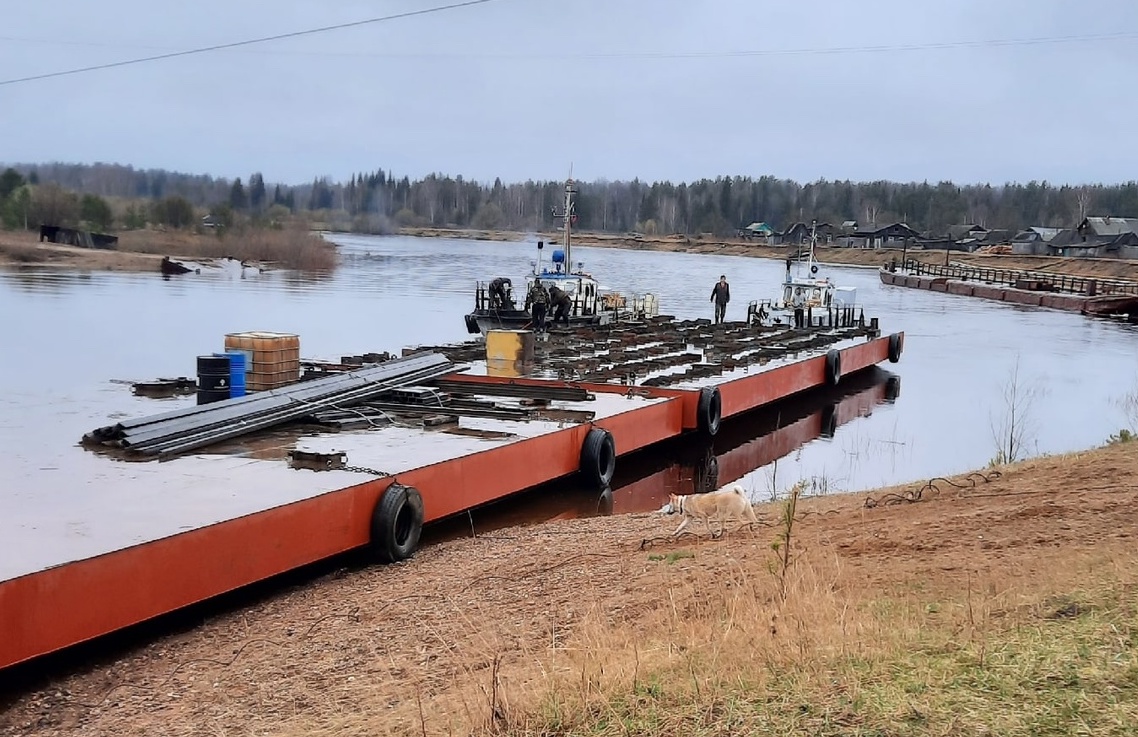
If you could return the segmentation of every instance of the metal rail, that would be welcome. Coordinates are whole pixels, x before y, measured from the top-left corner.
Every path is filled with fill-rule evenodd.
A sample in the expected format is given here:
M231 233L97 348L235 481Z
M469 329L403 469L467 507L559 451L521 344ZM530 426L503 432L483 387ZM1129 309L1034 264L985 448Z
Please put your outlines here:
M120 423L99 429L85 436L84 441L118 446L140 454L167 457L300 418L323 409L345 406L375 398L394 389L437 379L456 370L456 366L444 356L437 354L415 354L383 365L333 376L255 395L207 405L200 405Z
M436 383L440 389L451 394L457 394L544 399L567 401L588 401L595 397L580 387L558 386L535 386L516 384L488 384L480 382L463 381L460 377L450 379L440 379Z
M140 448L136 445L132 449L147 454L157 454L162 458L168 457L303 417L322 407L342 406L368 399L395 387L423 381L450 373L453 369L449 366L429 369L388 382L359 387L345 392L327 397L318 402L297 401L293 406L252 419L218 427L211 427L204 430L186 435L177 435L161 442L151 442Z
M118 443L123 447L139 449L173 436L205 433L217 428L236 426L262 417L271 416L281 412L290 413L299 405L311 407L325 404L329 401L341 403L355 396L355 392L362 390L365 397L372 395L373 391L381 391L406 384L379 381L356 376L357 381L343 382L333 382L317 391L304 391L279 395L264 407L248 411L235 413L219 403L216 415L199 415L196 421L187 422L182 420L145 426L139 432L126 434ZM410 373L399 374L396 378L417 381L421 378L433 378L453 370L452 364L446 362L433 367L429 367Z
M1119 294L1138 295L1138 282L1114 279L1108 279L1015 269L998 269L957 264L931 264L913 259L906 259L901 265L902 269L914 275L950 278L965 281L978 281L990 284L1012 286L1025 280L1044 283L1050 287L1048 291L1091 296L1098 294Z

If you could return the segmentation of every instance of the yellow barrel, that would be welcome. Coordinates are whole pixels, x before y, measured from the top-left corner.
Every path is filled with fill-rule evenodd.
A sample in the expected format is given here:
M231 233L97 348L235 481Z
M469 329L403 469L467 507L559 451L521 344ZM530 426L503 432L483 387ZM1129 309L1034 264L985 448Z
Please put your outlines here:
M486 358L488 363L500 365L506 363L519 363L525 365L532 364L534 357L535 336L532 330L489 330L486 336Z
M262 391L289 385L298 381L300 376L300 351L299 336L293 334L263 331L246 332L227 334L225 338L225 350L230 351L240 351L246 354L246 388L250 391Z
M487 360L487 375L492 377L505 378L519 378L526 375L527 365L515 361Z

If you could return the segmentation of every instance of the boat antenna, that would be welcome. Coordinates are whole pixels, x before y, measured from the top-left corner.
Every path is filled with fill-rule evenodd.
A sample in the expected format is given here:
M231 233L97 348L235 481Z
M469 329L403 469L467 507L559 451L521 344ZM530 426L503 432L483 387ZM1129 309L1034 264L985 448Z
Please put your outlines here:
M812 219L811 232L811 239L809 257L809 267L811 267L811 274L813 274L812 268L815 263L815 246L817 241L816 228L816 219Z

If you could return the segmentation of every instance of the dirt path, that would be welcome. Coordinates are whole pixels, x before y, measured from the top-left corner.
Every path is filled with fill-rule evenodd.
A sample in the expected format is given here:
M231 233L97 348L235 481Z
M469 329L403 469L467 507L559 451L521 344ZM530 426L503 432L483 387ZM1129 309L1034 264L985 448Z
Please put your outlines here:
M0 735L228 734L464 734L487 719L493 701L504 711L535 710L561 673L583 669L562 683L583 683L593 658L608 668L606 678L644 676L652 663L711 636L700 627L723 619L719 596L737 589L767 607L777 583L772 571L775 506L757 507L763 527L714 540L703 538L664 539L677 523L673 517L646 515L562 521L441 544L425 549L409 564L339 572L246 609L220 616L187 633L169 636L84 674L72 676L0 706ZM1080 583L1094 561L1134 554L1138 515L1138 454L1130 444L1007 467L998 478L960 477L924 490L921 502L892 504L888 492L803 500L793 533L801 574L795 584L811 627L827 625L832 649L861 640L850 613L899 595L920 613L967 596L969 618L983 606L993 627L1019 604ZM783 625L768 613L771 640Z
M48 243L39 243L37 234L26 232L10 232L0 231L0 266L45 266L76 268L105 271L159 271L160 255L127 251L82 248Z

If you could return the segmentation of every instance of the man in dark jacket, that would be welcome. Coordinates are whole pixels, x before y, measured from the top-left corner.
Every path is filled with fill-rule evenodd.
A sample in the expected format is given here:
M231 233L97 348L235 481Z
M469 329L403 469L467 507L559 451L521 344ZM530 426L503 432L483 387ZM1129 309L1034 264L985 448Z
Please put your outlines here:
M549 288L550 308L554 309L553 324L560 322L566 326L569 326L569 315L572 308L573 299L571 295L556 286Z
M490 305L492 309L497 308L499 309L513 306L508 296L507 289L513 285L509 278L498 277L491 281L489 285L490 301Z
M539 279L535 279L527 295L525 306L527 310L532 310L532 323L533 327L536 332L543 332L545 329L545 321L549 297L549 293Z
M726 307L730 299L730 294L729 285L726 279L725 275L721 275L719 282L715 285L711 294L711 299L715 304L715 323L718 324L724 321Z

